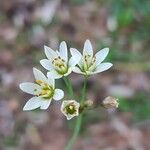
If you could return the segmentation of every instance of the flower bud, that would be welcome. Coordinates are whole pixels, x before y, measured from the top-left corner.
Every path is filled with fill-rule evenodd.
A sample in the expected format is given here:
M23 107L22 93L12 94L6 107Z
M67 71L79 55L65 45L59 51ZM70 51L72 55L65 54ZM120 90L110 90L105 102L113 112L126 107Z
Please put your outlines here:
M92 100L89 100L85 101L84 105L87 107L89 107L93 106L93 101Z
M117 99L113 97L109 97L111 96L107 97L103 100L102 105L106 108L118 108L119 102L118 104L118 99Z
M73 100L64 100L62 103L61 107L61 111L67 118L67 120L69 120L73 118L74 117L79 115L79 109L80 105L77 101Z
M81 113L85 110L91 108L93 105L93 101L91 100L87 100L85 101L81 104L79 109L79 113Z

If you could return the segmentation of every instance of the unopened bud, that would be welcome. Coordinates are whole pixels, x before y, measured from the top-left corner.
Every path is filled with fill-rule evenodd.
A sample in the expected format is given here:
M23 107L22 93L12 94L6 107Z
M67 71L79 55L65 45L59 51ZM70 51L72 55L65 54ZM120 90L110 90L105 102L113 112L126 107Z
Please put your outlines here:
M85 101L84 105L87 107L91 107L93 105L93 101L92 100L89 100Z
M80 109L79 111L81 114L84 110L89 109L93 106L93 101L91 100L86 100L85 102L80 105Z
M118 104L118 99L117 99L113 97L109 97L111 96L107 97L103 100L102 105L106 108L118 108L119 102Z

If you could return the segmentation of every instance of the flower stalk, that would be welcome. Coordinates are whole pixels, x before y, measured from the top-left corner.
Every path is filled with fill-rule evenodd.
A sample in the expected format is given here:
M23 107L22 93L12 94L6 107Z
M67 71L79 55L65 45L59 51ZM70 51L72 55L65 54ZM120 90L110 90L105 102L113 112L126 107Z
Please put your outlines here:
M82 125L83 114L81 113L77 119L76 122L74 130L73 135L67 145L65 149L66 150L72 150L72 148L76 140L76 138L77 138L80 131L80 129ZM87 76L85 76L84 85L83 86L82 93L80 101L81 104L84 102L86 95L87 79Z
M73 88L71 83L69 79L67 78L69 77L63 77L63 79L67 88L69 95L70 98L73 98L74 97Z

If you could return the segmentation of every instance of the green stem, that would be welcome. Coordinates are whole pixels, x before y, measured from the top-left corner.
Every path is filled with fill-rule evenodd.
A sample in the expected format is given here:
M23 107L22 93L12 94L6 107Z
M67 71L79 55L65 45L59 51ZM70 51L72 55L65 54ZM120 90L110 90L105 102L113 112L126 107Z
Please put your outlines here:
M69 78L67 76L67 80L70 93L70 97L73 98L74 96L73 88L71 82Z
M84 99L85 101L86 91L87 81L87 77L85 77L84 84L82 91L82 96L80 102L83 103Z
M73 148L73 146L77 137L78 137L78 133L79 134L82 123L83 114L80 114L76 121L76 124L74 130L73 135L68 143L68 144L65 149L66 150L72 150ZM82 91L82 95L80 100L80 104L83 103L84 99L85 100L86 93L87 79L87 77L86 79L85 77L84 84Z
M69 95L72 99L74 97L72 85L69 79L67 78L69 77L63 77L65 83L68 91L69 93Z
M72 148L77 137L80 131L80 129L82 122L82 116L83 118L82 114L77 118L76 123L76 125L75 126L73 135L67 145L65 149L66 150L71 150L74 148Z

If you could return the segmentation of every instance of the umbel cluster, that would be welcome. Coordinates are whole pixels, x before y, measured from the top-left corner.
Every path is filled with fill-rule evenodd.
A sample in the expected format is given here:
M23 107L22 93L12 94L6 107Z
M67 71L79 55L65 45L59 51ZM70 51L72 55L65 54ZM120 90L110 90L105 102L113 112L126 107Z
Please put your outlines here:
M81 96L83 100L77 101L74 98L74 94L70 80L68 79L68 75L72 73L72 72L83 75L86 81L89 76L90 76L107 70L112 67L112 63L108 62L103 62L109 52L109 48L105 48L99 51L94 55L92 46L90 41L86 40L84 44L83 51L82 55L76 48L70 48L70 59L68 56L68 50L66 42L64 41L60 43L59 50L55 51L49 47L44 46L44 51L47 58L40 60L40 64L48 71L46 76L39 70L33 67L33 72L35 79L34 83L29 82L25 82L20 84L20 89L25 92L29 94L33 95L33 97L29 99L23 108L24 111L33 110L39 108L43 110L47 109L50 105L53 100L58 101L62 99L61 111L66 117L69 120L75 116L77 116L82 113L84 109L95 107L92 101L87 101L85 96L86 92L85 88L86 84L83 88L83 91ZM64 91L55 87L55 80L61 79L59 78L63 78L68 89L69 96L71 97L71 100L62 100L64 98ZM112 97L106 97L101 105L107 108L114 108L118 107L118 103L116 99Z

